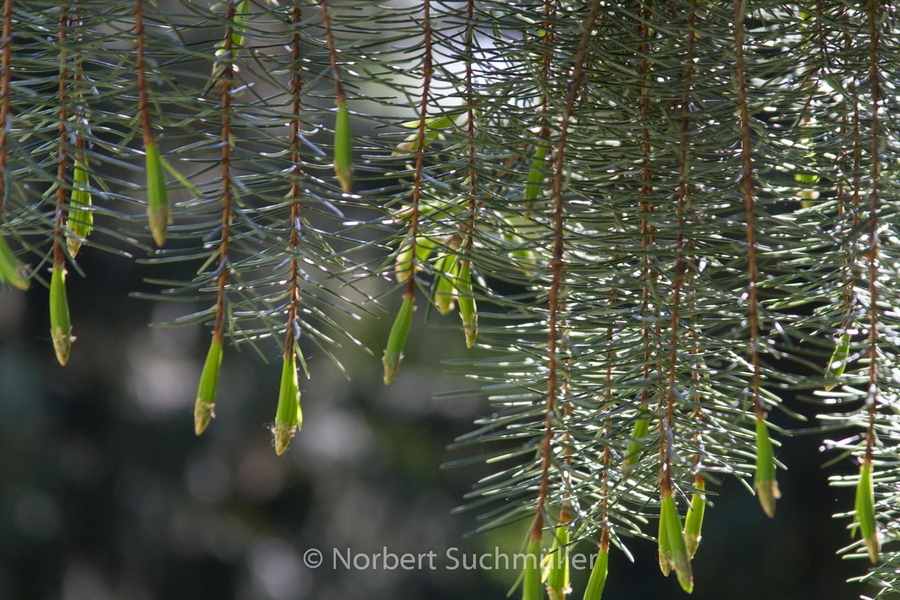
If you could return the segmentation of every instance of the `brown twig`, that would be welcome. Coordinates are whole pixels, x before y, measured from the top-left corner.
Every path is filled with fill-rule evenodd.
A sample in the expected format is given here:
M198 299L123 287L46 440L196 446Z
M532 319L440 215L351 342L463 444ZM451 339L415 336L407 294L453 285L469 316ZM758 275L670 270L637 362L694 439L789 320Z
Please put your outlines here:
M222 58L224 66L219 82L221 83L221 133L222 155L221 159L222 193L221 197L222 213L221 225L222 229L219 252L220 256L218 266L219 272L215 322L213 332L213 341L221 343L224 336L223 327L225 308L225 289L228 278L228 252L230 237L232 190L231 159L231 122L232 100L231 93L234 73L233 36L235 13L235 2L228 0L226 11L226 26L224 44L224 52Z
M877 389L878 319L877 296L878 261L879 249L878 221L880 170L880 137L879 110L881 99L880 72L878 66L880 51L880 34L879 25L883 7L875 0L869 0L869 73L872 103L871 114L871 183L872 187L869 204L869 242L867 251L869 288L869 368L867 398L868 416L868 423L865 460L871 464L874 440L875 417L877 412Z
M335 101L337 105L341 105L345 103L345 96L341 79L336 48L332 31L331 21L328 10L327 0L321 0L320 4L322 12L323 24L325 29L326 43L329 55L332 72L332 76L335 87Z
M64 268L65 262L65 254L63 249L66 194L65 178L68 161L67 147L68 139L68 61L65 48L70 24L69 11L69 5L61 5L60 10L59 27L60 67L57 99L59 103L59 127L56 203L56 213L54 223L53 263L55 268Z
M150 116L149 98L145 73L145 62L144 58L145 48L145 30L143 22L144 0L135 0L134 10L136 45L137 54L136 59L139 116L142 128L143 140L145 148L155 143Z
M549 489L549 474L552 457L552 442L557 395L557 354L560 295L565 268L564 254L565 248L563 183L564 179L565 153L571 116L574 110L578 93L584 81L584 61L600 6L600 0L593 0L584 24L584 32L575 58L565 106L560 123L560 134L556 149L552 190L554 213L554 248L551 262L552 276L548 299L548 388L545 405L545 431L540 450L542 460L540 484L536 510L536 517L531 532L531 541L540 540L544 522L544 511Z
M417 130L417 145L411 202L412 210L410 217L410 260L406 288L405 297L413 298L415 294L415 274L417 269L416 258L416 239L418 235L419 221L419 205L423 178L425 146L425 135L431 80L433 71L432 31L430 21L431 0L423 0L423 19L422 23L424 48L422 76L422 94L419 109L419 116Z
M299 226L301 207L301 194L300 178L303 174L301 163L299 130L301 109L301 93L304 84L299 62L301 58L301 46L300 33L296 30L301 20L302 12L299 6L294 6L292 14L292 24L295 29L291 41L293 72L290 90L292 98L292 118L290 127L292 174L291 189L290 244L291 252L288 312L284 346L284 359L289 360L293 351L293 342L296 338L296 327L298 311L300 301L299 268L296 250L300 246Z
M748 306L750 345L750 360L753 373L752 378L752 393L756 417L761 420L766 416L760 397L759 324L757 254L756 229L755 221L756 215L755 188L753 178L753 164L749 108L745 76L744 37L742 17L742 0L734 0L734 26L736 69L740 115L742 172L741 177L741 193L744 198L745 209L748 274Z

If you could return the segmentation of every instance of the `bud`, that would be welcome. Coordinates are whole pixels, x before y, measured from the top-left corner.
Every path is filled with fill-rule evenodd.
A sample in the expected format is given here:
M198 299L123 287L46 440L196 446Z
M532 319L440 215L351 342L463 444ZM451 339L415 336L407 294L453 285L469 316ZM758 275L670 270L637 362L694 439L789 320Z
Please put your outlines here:
M194 412L195 434L199 436L204 432L214 414L215 401L218 379L221 366L223 352L221 335L214 334L202 372L198 388Z
M566 595L570 591L569 584L569 557L568 553L569 533L565 524L556 528L553 542L549 556L549 567L546 582L547 589L550 600L564 600Z
M21 290L27 290L30 285L30 281L27 277L26 270L24 266L17 258L6 242L2 235L0 235L0 284L7 283Z
M460 261L460 267L459 276L457 280L458 296L457 296L462 323L465 331L466 344L469 349L474 345L477 334L477 325L478 315L471 282L471 269L469 260L464 259Z
M539 567L541 560L541 542L539 537L537 540L530 540L527 547L527 553L525 557L525 564L523 572L523 600L541 600L543 596L541 582L541 575Z
M402 304L390 332L383 358L384 372L384 384L388 385L392 382L398 371L402 353L408 334L411 325L413 308L413 296L404 294Z
M850 350L850 344L851 336L847 333L843 333L840 337L833 353L829 361L824 389L828 391L834 388L845 369Z
M668 577L674 565L673 563L671 550L668 539L669 535L669 530L668 521L669 517L667 513L661 509L660 514L658 528L658 560L661 572L666 577Z
M772 446L764 419L758 417L756 427L757 454L755 484L760 503L767 516L774 517L775 511L775 501L781 496L775 476L775 464Z
M629 469L639 459L643 446L643 439L648 435L649 429L649 420L643 417L635 422L630 442L628 446L624 463L624 468Z
M695 487L697 491L693 492L691 503L685 519L685 542L689 557L693 558L698 548L701 538L701 533L706 504L705 493L705 481L702 475L698 473L695 479Z
M872 477L872 467L871 460L866 458L861 465L859 478L857 486L855 504L856 514L854 520L859 526L862 538L866 545L870 560L873 564L877 563L880 551L880 534L875 516L874 505L874 489Z
M71 345L75 338L71 334L71 324L66 289L65 279L66 271L62 265L54 265L51 276L49 303L50 311L51 337L59 364L65 366L69 357Z
M457 278L459 261L457 255L444 255L439 258L435 264L434 271L436 282L434 296L435 304L442 315L448 314L454 307L454 303L457 292L453 285L452 281Z
M662 494L661 516L665 515L667 543L671 556L672 564L675 570L679 582L683 590L688 593L692 593L693 587L693 578L690 560L686 549L683 531L680 517L678 513L673 493L669 491Z
M235 10L233 25L232 42L232 49L236 52L244 47L244 32L246 31L249 15L250 4L249 0L241 0Z
M547 147L543 140L537 147L532 165L529 173L525 190L525 198L530 211L538 196L541 185L545 178Z
M403 247L396 257L395 274L397 281L402 283L407 280L412 269L412 251L409 245ZM437 243L428 238L423 236L417 236L415 242L415 262L417 271L421 270L420 265L427 261Z
M454 118L442 115L426 119L423 148L427 149L433 140L444 140L443 131L455 124ZM401 156L405 154L409 154L417 151L419 147L418 139L419 137L418 130L405 138L404 141L397 145L396 149L392 152L392 156ZM406 122L400 125L410 129L418 129L420 122L418 119Z
M608 549L604 550L601 546L597 558L593 566L589 580L584 595L583 600L600 600L606 582L608 570Z
M273 431L275 439L275 449L278 456L282 455L289 444L292 437L302 426L302 416L295 355L292 349L289 358L284 359L281 381L279 398Z
M74 168L73 187L70 198L66 227L67 231L67 247L71 256L75 257L80 249L82 243L93 230L93 212L87 209L92 205L92 198L89 189L88 173L81 161L76 160Z
M349 112L345 101L338 103L334 136L334 171L344 193L349 193L352 188L352 172L351 129Z
M156 143L147 144L145 151L147 176L148 203L147 213L149 225L153 238L158 247L162 247L166 239L167 227L171 220L168 201L167 188L163 171L163 165Z

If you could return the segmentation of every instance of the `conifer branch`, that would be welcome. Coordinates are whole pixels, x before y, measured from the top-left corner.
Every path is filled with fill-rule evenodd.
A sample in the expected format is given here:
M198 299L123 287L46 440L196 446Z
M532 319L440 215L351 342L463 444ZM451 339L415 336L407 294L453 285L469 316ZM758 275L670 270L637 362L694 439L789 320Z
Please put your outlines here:
M553 252L551 260L552 277L548 298L547 392L545 406L544 433L540 448L541 462L541 473L535 520L531 530L530 542L539 542L544 525L545 511L549 490L550 468L552 460L552 446L557 396L557 380L558 358L557 354L560 293L565 269L565 246L563 185L565 165L565 154L571 116L574 111L579 91L585 80L584 62L600 7L600 0L593 0L583 26L583 31L578 50L574 58L571 78L565 104L560 123L560 132L555 154L552 185L553 207Z
M461 293L472 294L471 277L471 265L479 203L477 196L477 182L476 165L475 94L473 78L473 44L475 33L474 0L467 0L467 27L465 41L465 54L466 58L465 75L467 129L467 203L468 217L463 231L464 247L460 270L466 279L460 281ZM460 298L459 303L468 347L473 347L477 333L477 311L466 311L464 306L474 306L474 298ZM472 312L467 316L466 312Z
M66 175L68 159L69 127L68 121L69 87L69 77L67 47L67 39L71 22L68 5L61 5L59 12L59 79L57 97L59 107L58 111L57 180L54 226L54 237L52 251L53 264L50 291L50 311L51 337L58 362L61 366L65 366L69 358L72 340L65 281L66 269L66 259L63 244L66 235L65 231Z
M60 5L59 28L59 42L60 66L57 98L59 103L58 114L58 129L59 135L58 144L56 204L55 225L55 238L53 246L53 258L54 268L65 268L65 255L62 245L65 234L64 226L65 218L66 189L65 178L69 158L67 149L69 137L68 124L68 81L69 77L66 50L67 39L70 22L68 4Z
M419 105L416 134L416 154L409 217L410 257L407 270L406 287L403 296L403 304L391 332L383 361L384 365L384 384L390 384L398 370L403 347L405 343L414 304L417 266L417 239L419 234L420 202L423 183L426 140L426 129L428 117L428 107L431 91L431 80L434 72L433 65L432 34L430 16L431 0L424 0L423 5L422 31L424 50L422 58L422 91Z
M135 66L137 74L138 108L146 164L148 193L147 206L148 221L151 233L157 246L161 247L165 244L170 217L167 193L163 170L163 165L153 131L149 98L149 88L146 77L146 65L145 56L147 44L144 23L145 0L135 0L134 6L136 59Z
M303 174L300 142L301 94L303 90L303 77L300 69L301 51L301 42L298 28L303 14L299 6L293 6L291 22L294 29L291 38L292 78L290 86L291 104L290 139L291 167L289 239L290 265L289 272L287 314L284 339L283 360L292 367L289 377L296 377L296 369L294 359L300 336L300 326L298 319L301 298L299 257L302 199L301 178ZM299 411L299 405L296 410L285 408L283 412L289 414L289 421L279 424L277 415L274 430L276 454L280 455L284 452L297 429L297 419L292 417ZM293 402L293 398L280 397L279 402ZM283 411L280 405L279 413ZM286 384L282 382L283 389Z
M774 474L774 459L765 421L766 413L760 398L761 373L760 356L760 314L758 301L757 228L756 221L757 215L753 166L753 150L751 138L749 101L747 92L744 41L743 9L745 0L734 0L734 40L740 127L741 163L740 192L744 200L745 214L747 258L749 351L752 372L751 391L757 424L757 457L756 488L761 505L768 516L774 517L775 500L781 496Z
M216 278L216 291L215 318L210 349L201 376L195 408L195 432L198 436L204 432L213 414L223 350L224 336L224 323L227 299L226 289L230 266L228 253L231 234L233 189L232 184L232 96L235 55L234 37L236 0L227 0L225 18L226 24L221 61L221 71L216 80L221 89L220 109L221 113L221 127L220 131L221 157L219 166L221 177L221 193L220 197L221 211L218 271Z
M880 145L880 134L879 113L881 98L881 74L879 69L880 15L883 10L878 0L869 0L869 74L871 90L871 188L869 201L868 246L866 256L868 264L869 317L868 354L869 358L867 394L866 399L868 414L868 429L866 435L866 449L865 460L871 463L874 438L875 417L877 412L878 390L878 345L879 341L878 288L879 221Z

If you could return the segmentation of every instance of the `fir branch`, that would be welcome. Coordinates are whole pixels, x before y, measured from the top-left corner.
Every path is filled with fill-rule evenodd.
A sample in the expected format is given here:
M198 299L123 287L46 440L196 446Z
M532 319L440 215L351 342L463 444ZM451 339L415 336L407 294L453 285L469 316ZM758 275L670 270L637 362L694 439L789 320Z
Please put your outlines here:
M291 105L290 138L291 167L289 239L290 265L288 289L287 318L284 337L283 360L296 371L294 359L299 339L300 329L298 319L301 298L299 257L302 198L301 180L303 176L300 135L300 122L302 106L301 97L304 83L299 63L301 59L301 41L298 29L302 16L302 12L299 6L293 6L291 21L294 30L291 37L292 76L290 85ZM286 423L277 423L277 416L274 431L276 452L279 456L285 451L297 428L293 419ZM286 401L280 397L279 402ZM290 375L296 377L295 372Z
M465 241L460 271L469 278L464 283L467 289L461 291L472 294L471 277L471 265L479 203L477 196L476 154L475 103L473 76L473 43L475 35L474 0L467 0L467 25L465 41L465 54L466 58L465 73L466 114L467 118L467 152L468 170L466 179L468 183L467 194L467 202L468 218L464 227L463 236ZM468 317L472 322L466 323L466 315L463 315L463 324L465 331L467 346L473 347L477 333L477 311ZM461 315L464 311L462 303L471 302L474 306L474 300L460 298Z
M871 89L871 163L868 232L868 247L867 251L869 304L868 313L868 356L869 360L866 395L867 425L865 436L865 451L861 464L855 504L857 522L870 559L873 564L878 564L881 542L874 502L873 477L873 459L879 398L879 380L878 376L879 340L878 278L880 274L879 263L879 212L880 202L879 191L881 168L880 148L881 144L879 114L881 100L880 43L880 20L884 9L879 0L869 0L868 6L869 56L869 77Z
M878 259L879 249L879 220L880 146L881 142L880 137L879 111L881 99L881 74L879 68L880 18L883 8L878 0L869 0L868 20L869 24L869 74L871 90L871 188L869 201L868 246L866 257L868 262L869 320L868 350L869 362L866 402L868 413L868 429L866 435L866 447L865 462L871 462L874 439L875 418L877 413L879 324L877 279L879 275Z
M758 301L757 228L756 222L757 214L753 168L753 149L751 139L749 103L747 89L744 50L744 31L743 14L744 0L734 0L734 39L740 127L741 163L740 192L744 199L746 232L748 295L748 321L750 344L749 354L752 371L751 391L757 424L757 456L756 487L761 507L770 518L774 516L775 502L780 496L775 474L774 458L766 422L766 413L760 398L761 367L760 362L760 313Z
M69 136L68 125L68 58L66 54L66 44L70 25L69 6L65 4L60 6L59 15L59 28L58 32L59 40L60 66L57 98L58 102L58 129L59 135L57 149L58 154L57 165L57 179L54 241L53 246L53 258L54 268L65 269L65 255L62 244L65 237L64 223L65 219L66 187L65 183L67 166L69 158L67 149Z
M432 77L434 73L433 63L432 32L430 17L431 4L430 0L424 0L423 6L422 30L424 50L422 58L422 78L421 99L419 105L416 134L416 154L411 197L411 206L408 213L410 246L405 291L403 295L403 304L392 328L383 360L384 368L384 383L389 384L395 378L408 331L415 298L416 272L418 268L417 249L420 222L420 204L424 175L426 131Z
M215 81L221 88L220 108L221 112L220 142L221 146L221 157L219 164L221 179L221 192L219 201L221 205L220 237L217 266L215 316L211 344L200 380L194 415L196 435L202 435L212 418L222 357L222 348L224 341L224 323L227 297L226 290L230 266L229 249L231 238L233 190L232 171L232 94L234 79L235 46L234 41L236 0L227 0L225 19L226 23L222 54L219 59L221 68Z
M547 392L545 406L544 433L540 448L541 470L535 520L531 530L530 542L539 542L543 528L549 489L550 467L552 460L552 444L557 396L557 379L558 359L557 355L560 290L563 284L565 265L565 246L563 185L565 165L565 154L570 122L579 92L585 78L584 62L600 7L600 0L593 0L583 26L583 31L577 52L574 58L571 78L565 105L561 116L559 139L557 143L552 184L553 208L553 252L551 262L552 277L548 295Z
M688 182L689 173L690 131L691 126L690 107L692 96L692 84L695 32L694 27L695 21L694 4L692 0L689 21L689 28L686 44L686 52L684 72L684 88L679 111L681 115L680 126L681 134L679 142L679 167L677 201L677 229L675 249L676 259L672 296L670 325L671 329L667 404L665 418L660 417L660 444L668 444L668 437L661 426L664 419L668 428L674 427L675 388L678 363L678 353L679 333L681 328L680 315L683 288L685 284L686 261L685 250L686 243L685 239L686 213L690 189ZM661 476L671 484L671 469L667 459L671 454L672 448L664 448L661 464Z
M759 325L757 248L756 233L756 215L755 188L753 174L753 151L751 139L750 118L745 71L743 8L744 0L734 0L734 36L739 109L740 113L741 157L742 163L740 192L744 199L747 249L748 308L750 346L749 352L752 369L752 386L751 390L755 414L759 420L765 419L765 411L760 400Z
M144 11L144 0L135 0L134 6L136 59L135 66L137 74L138 106L143 141L145 148L155 143L151 121L148 88L145 73L145 53L146 49L145 32L143 21Z
M328 52L332 74L332 80L334 84L335 92L335 101L338 106L345 104L346 100L339 66L337 52L332 27L327 0L320 0L320 6L322 13L322 18L325 31L326 44Z
M145 0L135 0L134 7L136 60L135 65L137 74L138 110L144 149L147 174L148 197L147 202L147 217L152 236L157 246L161 247L165 244L170 217L168 198L163 170L163 160L159 153L152 127L149 97L149 88L146 78L146 64L145 59L146 45L144 21Z
M232 164L231 160L232 146L231 134L232 116L232 91L234 74L233 35L236 2L228 0L226 12L226 28L224 42L224 54L223 58L225 65L220 79L221 89L221 137L222 151L220 164L221 178L221 232L219 253L216 312L213 334L214 340L222 340L224 334L223 327L226 299L226 288L229 266L228 254L231 230L231 213L233 196L232 185Z

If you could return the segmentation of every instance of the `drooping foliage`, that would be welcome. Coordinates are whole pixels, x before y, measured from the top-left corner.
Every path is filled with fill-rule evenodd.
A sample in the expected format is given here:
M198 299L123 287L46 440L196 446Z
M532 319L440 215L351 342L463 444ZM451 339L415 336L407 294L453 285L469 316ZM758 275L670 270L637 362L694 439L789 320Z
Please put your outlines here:
M82 273L76 258L98 250L138 257L151 273L142 297L202 306L173 324L206 324L213 335L196 396L196 434L213 425L218 376L235 346L248 345L284 360L280 394L273 400L275 451L283 453L302 424L298 369L310 374L304 354L314 348L338 363L337 347L360 344L338 314L356 319L396 310L383 355L385 385L401 376L404 346L416 310L425 310L431 323L457 323L471 357L447 363L474 383L465 393L486 395L493 407L472 432L452 444L469 462L489 460L494 473L477 483L466 506L482 513L481 530L524 521L528 556L553 552L545 570L532 563L522 578L525 598L571 594L566 556L575 543L597 543L599 555L584 598L601 597L613 545L627 553L626 538L657 536L661 569L690 593L708 497L725 477L737 477L773 517L779 496L778 430L768 418L787 394L821 402L828 449L858 459L859 473L834 472L834 485L856 487L856 505L842 508L857 539L845 551L869 558L877 596L900 589L897 571L900 382L897 290L898 201L895 74L900 70L896 10L889 2L675 2L582 0L365 2L352 0L82 1L60 3L4 1L0 91L0 283L36 294L49 287L51 338L61 365L77 350L78 314L69 314L65 275Z

